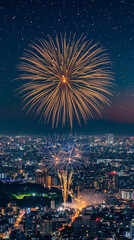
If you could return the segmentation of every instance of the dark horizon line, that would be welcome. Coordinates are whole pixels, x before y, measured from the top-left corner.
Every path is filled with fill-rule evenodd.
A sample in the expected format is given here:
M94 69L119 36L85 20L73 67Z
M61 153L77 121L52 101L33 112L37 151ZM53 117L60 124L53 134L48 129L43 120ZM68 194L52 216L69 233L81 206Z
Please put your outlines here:
M113 122L105 119L97 120L90 120L88 124L86 125L83 124L81 127L76 124L74 124L74 128L71 130L72 129L68 126L64 127L63 128L59 126L59 127L52 129L50 124L46 125L42 124L35 120L26 121L22 119L23 120L4 119L0 119L0 135L5 136L35 136L46 136L51 135L51 136L55 135L59 135L60 136L72 134L73 135L78 135L99 136L103 136L107 134L113 134L116 136L134 136L134 124L123 123Z

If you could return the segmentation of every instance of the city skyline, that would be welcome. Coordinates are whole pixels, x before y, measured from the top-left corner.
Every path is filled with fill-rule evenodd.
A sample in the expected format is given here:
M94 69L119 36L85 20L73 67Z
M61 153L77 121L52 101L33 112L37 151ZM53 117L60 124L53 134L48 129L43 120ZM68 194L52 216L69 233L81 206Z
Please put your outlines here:
M0 136L0 146L1 150L0 159L0 239L21 240L56 240L68 238L70 240L95 240L96 236L100 240L117 239L132 240L134 237L134 191L133 187L134 181L134 166L133 162L134 146L134 137L125 136L119 137L111 134L100 136L59 136L55 137L35 136ZM70 171L67 178L66 164L69 165ZM79 168L79 162L81 162L81 167ZM75 149L74 153L71 149Z

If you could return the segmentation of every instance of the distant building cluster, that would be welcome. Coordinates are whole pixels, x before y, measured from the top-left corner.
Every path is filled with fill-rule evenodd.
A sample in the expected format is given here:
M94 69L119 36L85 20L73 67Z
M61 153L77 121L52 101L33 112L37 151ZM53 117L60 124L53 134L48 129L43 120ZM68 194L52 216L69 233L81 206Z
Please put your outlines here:
M23 240L64 239L73 240L84 240L88 239L93 240L121 240L134 239L134 165L133 161L134 147L134 137L122 136L114 136L112 133L104 136L71 136L57 137L53 136L49 137L27 136L0 136L0 225L0 239ZM75 142L80 148L82 159L81 157L82 166L73 173L67 206L63 206L63 202L60 181L57 172L51 169L51 167L47 167L45 160L49 160L49 156L48 151L55 147L55 141L58 147L57 154L61 145L69 146Z

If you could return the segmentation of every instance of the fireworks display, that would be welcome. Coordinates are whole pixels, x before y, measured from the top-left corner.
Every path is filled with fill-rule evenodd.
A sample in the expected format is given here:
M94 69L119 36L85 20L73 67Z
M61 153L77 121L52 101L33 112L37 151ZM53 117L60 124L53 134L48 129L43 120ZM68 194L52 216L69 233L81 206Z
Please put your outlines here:
M45 168L52 173L55 172L57 173L60 180L61 187L64 204L64 207L66 203L68 198L68 194L70 193L70 185L72 184L72 180L73 172L78 172L80 168L84 163L83 154L82 150L80 150L80 145L75 142L75 138L72 142L72 139L68 138L65 140L63 137L61 141L59 141L51 142L51 138L48 142L48 145L46 153L44 160Z
M72 177L73 173L72 171L68 173L67 171L58 171L58 175L60 180L61 185L62 193L64 203L64 207L67 201L68 197L68 195L70 190L70 186L72 182Z
M107 96L112 94L111 91L113 84L113 78L109 66L110 62L107 54L102 47L97 44L94 44L85 40L85 37L82 36L75 42L75 35L67 39L66 34L62 37L62 33L60 39L56 34L55 41L49 35L47 40L40 39L38 44L34 43L30 45L31 50L27 50L22 58L22 61L18 67L22 73L19 78L23 80L23 83L18 91L23 99L24 107L28 108L27 112L34 111L35 116L39 115L41 121L49 122L50 118L52 122L52 127L57 126L61 119L63 127L68 120L72 129L73 124L73 118L75 115L80 125L82 117L86 123L88 119L93 118L94 112L100 115L103 109L105 104L111 104Z
M84 162L82 158L82 155L83 153L81 149L80 144L78 144L74 142L69 143L69 140L71 139L67 139L64 143L58 142L54 144L53 143L49 143L49 147L47 149L46 158L45 156L44 162L47 169L51 172L62 170L63 171L79 171L80 168Z

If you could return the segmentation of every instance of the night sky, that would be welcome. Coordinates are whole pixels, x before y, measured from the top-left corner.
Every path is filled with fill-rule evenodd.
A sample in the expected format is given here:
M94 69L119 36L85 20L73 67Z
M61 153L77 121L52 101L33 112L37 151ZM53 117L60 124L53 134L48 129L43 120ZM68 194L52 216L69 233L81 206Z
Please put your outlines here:
M55 131L64 132L70 131L69 125L61 130L61 126L56 130L51 130L51 124L46 124L40 123L38 119L34 119L34 115L26 115L26 111L22 109L21 100L15 95L15 89L20 86L18 81L13 81L19 74L16 67L20 60L19 59L31 41L36 41L36 38L46 38L47 34L54 36L56 31L58 33L76 33L76 40L83 32L86 37L86 39L101 43L108 51L112 62L115 80L117 86L115 94L111 99L111 108L106 108L101 119L90 120L86 126L83 122L81 129L76 122L72 131L81 133L98 134L109 133L134 135L134 0L79 0L47 0L1 0L0 4L0 87L0 133L9 134L39 134L54 133Z

